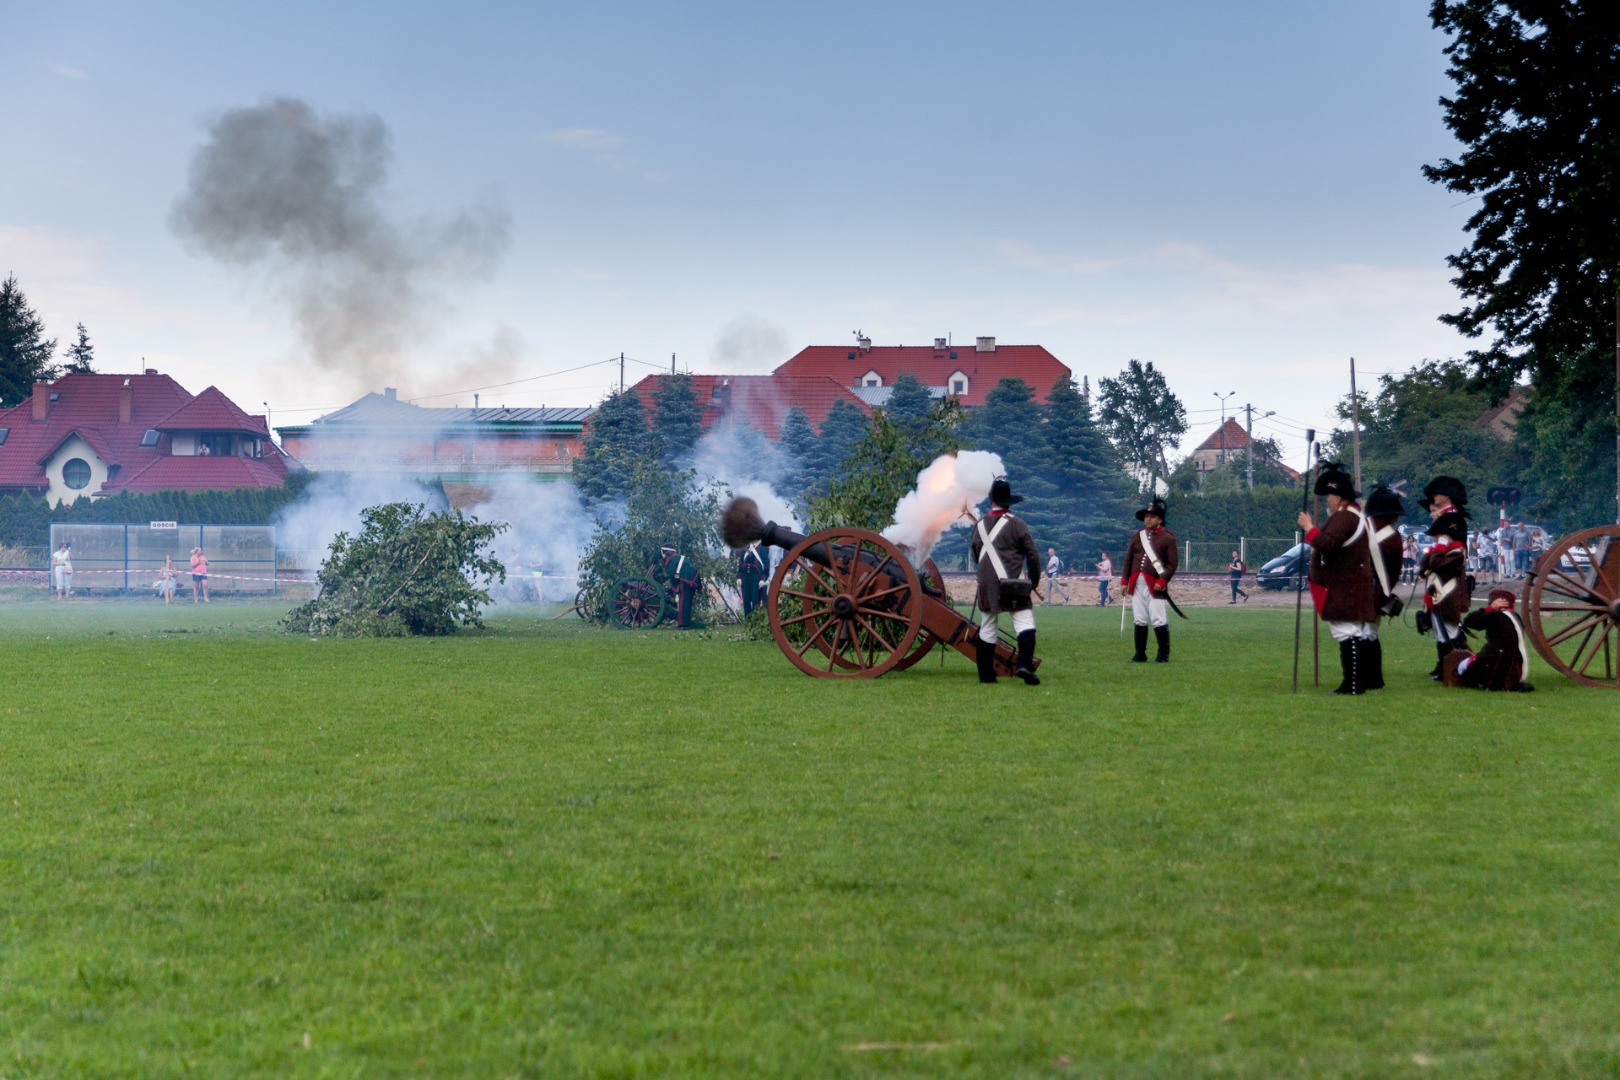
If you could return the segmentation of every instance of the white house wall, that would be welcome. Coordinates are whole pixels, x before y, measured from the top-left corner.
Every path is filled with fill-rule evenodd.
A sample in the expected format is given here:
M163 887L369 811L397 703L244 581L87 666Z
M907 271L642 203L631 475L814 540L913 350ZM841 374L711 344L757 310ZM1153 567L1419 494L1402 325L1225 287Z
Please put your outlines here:
M109 477L108 466L92 451L87 443L76 434L68 438L44 466L49 485L46 494L47 502L54 507L65 502L70 504L80 497L87 497L99 490ZM67 486L63 476L64 464L75 458L80 458L89 464L91 471L89 483L83 489L73 489Z

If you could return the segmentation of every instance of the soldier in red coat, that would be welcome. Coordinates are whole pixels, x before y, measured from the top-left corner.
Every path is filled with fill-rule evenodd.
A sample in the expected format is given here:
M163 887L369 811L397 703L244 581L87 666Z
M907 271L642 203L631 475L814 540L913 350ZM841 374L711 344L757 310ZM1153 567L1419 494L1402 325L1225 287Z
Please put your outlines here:
M1155 662L1167 663L1170 655L1170 638L1168 622L1169 584L1178 568L1177 539L1165 526L1166 506L1162 500L1155 498L1135 515L1144 526L1131 538L1123 565L1122 593L1131 599L1134 620L1135 650L1130 662L1147 662L1146 649L1150 623L1158 645Z
M1352 479L1339 463L1326 463L1316 479L1315 493L1324 496L1329 515L1319 528L1309 512L1301 511L1297 519L1306 543L1312 548L1309 578L1314 606L1339 645L1343 678L1335 693L1349 695L1363 694L1373 661L1373 644L1377 638L1378 607L1373 565L1374 549Z

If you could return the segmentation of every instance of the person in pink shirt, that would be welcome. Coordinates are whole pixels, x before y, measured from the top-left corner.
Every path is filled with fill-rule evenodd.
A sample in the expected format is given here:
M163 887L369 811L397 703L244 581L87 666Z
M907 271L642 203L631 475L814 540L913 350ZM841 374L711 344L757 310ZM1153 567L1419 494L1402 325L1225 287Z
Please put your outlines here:
M202 602L210 602L208 594L208 567L207 560L200 547L193 547L190 558L190 568L192 576L194 599L194 603L198 602L199 588Z

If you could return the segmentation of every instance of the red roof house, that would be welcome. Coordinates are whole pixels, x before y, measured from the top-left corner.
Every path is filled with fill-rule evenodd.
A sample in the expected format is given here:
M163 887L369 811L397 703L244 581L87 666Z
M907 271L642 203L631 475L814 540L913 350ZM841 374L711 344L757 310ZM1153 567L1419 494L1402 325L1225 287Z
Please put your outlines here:
M844 400L867 415L872 410L858 395L826 376L769 375L690 375L693 392L702 410L702 425L705 431L725 417L742 420L772 440L779 439L781 423L793 407L801 408L818 431L835 401ZM641 399L645 415L651 418L655 405L652 392L659 379L667 376L655 374L645 377L631 388Z
M1249 437L1244 427L1234 418L1228 418L1189 455L1196 470L1201 472L1214 469L1224 462L1244 464L1249 444ZM1267 461L1278 468L1293 481L1298 481L1299 473L1273 458L1265 452L1266 443L1258 442L1256 460Z
M263 417L246 414L214 386L194 396L169 377L149 368L142 374L70 374L52 384L36 383L30 400L0 412L0 493L31 492L42 494L54 505L86 495L94 497L122 491L201 490L279 486L295 463L272 442Z
M979 337L973 346L948 344L946 338L936 338L933 346L873 346L868 338L860 337L855 347L808 346L775 369L774 376L813 376L833 379L839 386L865 390L889 387L900 374L909 372L937 394L953 394L966 406L984 405L987 393L1003 378L1022 378L1042 402L1057 380L1072 377L1071 370L1040 345L998 345L993 337Z

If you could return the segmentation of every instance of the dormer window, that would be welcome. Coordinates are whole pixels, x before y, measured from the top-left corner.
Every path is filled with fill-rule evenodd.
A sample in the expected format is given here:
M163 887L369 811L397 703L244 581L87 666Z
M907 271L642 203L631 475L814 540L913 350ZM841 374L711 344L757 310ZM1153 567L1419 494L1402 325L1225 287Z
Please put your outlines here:
M156 429L147 429L144 433L139 446L145 448L157 447L161 433Z
M861 385L865 387L880 387L884 385L882 376L874 370L870 370L861 378Z
M964 371L956 370L947 381L948 392L952 395L960 397L968 393L970 382Z
M0 427L0 445L4 445L4 444L9 436L9 427Z

